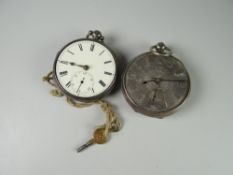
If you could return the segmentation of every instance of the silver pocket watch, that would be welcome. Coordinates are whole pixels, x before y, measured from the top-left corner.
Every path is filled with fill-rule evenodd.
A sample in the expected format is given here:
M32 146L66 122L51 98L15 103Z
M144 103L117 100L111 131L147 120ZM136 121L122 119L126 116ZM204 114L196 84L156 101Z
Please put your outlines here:
M150 51L140 55L133 60L128 66L125 71L122 77L122 90L125 97L127 101L130 105L135 111L143 114L148 116L161 118L168 115L172 113L184 102L190 91L190 80L189 75L183 63L179 60L173 56L171 50L163 43L161 42L151 48Z
M103 124L96 126L91 139L84 144L77 148L77 152L81 152L90 146L96 144L104 144L109 140L111 133L118 132L121 128L121 122L113 109L112 105L101 98L108 94L109 94L116 84L117 72L117 60L114 54L109 47L106 46L103 41L104 39L100 31L90 31L86 38L75 40L65 45L58 53L54 62L53 71L44 76L42 80L46 81L55 88L50 92L54 96L61 97L65 95L68 104L77 108L89 107L91 105L99 105L105 114L106 122Z
M83 102L88 102L101 99L104 96L110 93L114 86L116 81L117 73L117 60L114 54L111 49L103 43L104 38L100 31L90 31L86 38L75 40L65 45L58 53L55 60L53 68L53 73L55 82L58 88L66 95L76 100Z

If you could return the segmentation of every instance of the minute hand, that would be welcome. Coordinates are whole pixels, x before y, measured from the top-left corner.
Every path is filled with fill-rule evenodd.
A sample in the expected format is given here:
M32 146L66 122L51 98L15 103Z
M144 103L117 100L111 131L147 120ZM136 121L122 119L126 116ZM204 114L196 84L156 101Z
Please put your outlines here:
M74 62L64 61L60 61L60 60L58 61L66 65L77 66L83 68L84 70L88 70L89 68L89 66L87 65L81 65Z
M154 78L150 80L148 80L143 82L143 84L145 84L149 82L152 82L159 83L163 81L177 82L182 82L187 80L177 79L170 79L158 78Z
M179 79L168 79L158 78L160 82L161 81L169 81L182 82L187 80ZM156 80L155 79L155 81L156 81Z
M72 66L77 66L83 68L84 70L88 70L89 68L89 66L87 65L81 65L74 62L70 62L68 63Z

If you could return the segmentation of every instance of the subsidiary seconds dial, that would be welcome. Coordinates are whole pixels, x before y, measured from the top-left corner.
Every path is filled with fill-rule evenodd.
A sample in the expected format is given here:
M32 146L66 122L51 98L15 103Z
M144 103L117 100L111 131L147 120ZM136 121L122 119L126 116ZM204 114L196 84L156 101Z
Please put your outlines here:
M111 91L115 82L116 78L116 63L114 55L103 43L94 40L88 39L82 39L80 40L76 40L66 45L58 54L55 61L54 66L54 75L56 83L63 93L76 99L77 100L86 102L87 101L95 100L99 99Z

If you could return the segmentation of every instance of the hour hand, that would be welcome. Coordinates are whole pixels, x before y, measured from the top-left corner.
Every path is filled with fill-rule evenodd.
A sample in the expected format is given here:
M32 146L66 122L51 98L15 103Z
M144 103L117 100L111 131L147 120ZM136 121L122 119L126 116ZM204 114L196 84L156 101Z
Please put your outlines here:
M153 82L157 84L158 84L162 81L161 80L160 78L154 78L152 79L143 81L143 82L141 83L146 84L150 82Z

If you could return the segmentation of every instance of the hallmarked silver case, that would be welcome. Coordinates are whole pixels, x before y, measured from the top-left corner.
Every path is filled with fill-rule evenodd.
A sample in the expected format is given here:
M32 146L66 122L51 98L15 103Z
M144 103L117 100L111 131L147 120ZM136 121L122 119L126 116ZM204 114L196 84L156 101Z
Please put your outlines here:
M86 38L78 39L75 40L70 42L63 47L57 54L53 65L53 75L56 86L60 89L62 93L63 93L67 96L72 98L75 100L82 102L89 102L98 100L109 94L114 88L115 87L118 74L118 64L119 64L115 54L109 47L105 45L103 41L103 37L100 31L90 31ZM60 83L56 74L56 65L59 57L63 50L69 46L71 44L78 41L82 41L83 40L88 40L96 42L102 45L109 50L111 54L112 54L115 61L115 66L116 64L115 71L116 69L116 74L114 74L114 78L112 82L106 90L100 94L92 97L82 97L76 96L70 93L64 89Z
M190 92L190 78L188 73L182 62L173 56L172 55L171 50L163 43L161 42L151 48L150 52L145 53L135 58L127 67L122 76L122 91L126 99L129 104L135 111L145 115L153 117L162 118L173 113L186 99Z

